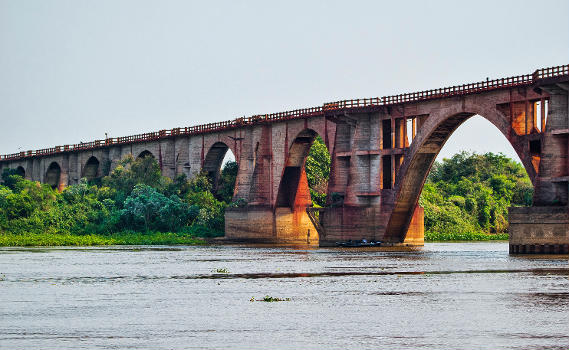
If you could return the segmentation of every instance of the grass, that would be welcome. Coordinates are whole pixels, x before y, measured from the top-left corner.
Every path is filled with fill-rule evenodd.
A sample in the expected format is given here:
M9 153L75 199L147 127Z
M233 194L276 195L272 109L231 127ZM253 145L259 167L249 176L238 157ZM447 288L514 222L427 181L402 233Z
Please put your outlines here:
M203 245L207 243L202 239L195 237L195 234L181 233L170 233L152 232L146 233L125 232L107 235L91 234L79 235L75 235L64 233L28 233L24 234L0 233L0 246L6 247L27 246L94 246L117 245ZM508 240L508 234L463 233L447 233L425 232L425 241L429 242L438 241L481 241ZM228 273L227 269L217 269L216 273Z
M446 233L430 232L427 231L425 234L425 241L484 241L505 240L509 240L509 235L505 233L497 234L475 233L467 233L469 232L462 233L444 232Z
M42 233L38 234L32 233L22 234L0 233L0 246L8 247L17 246L92 246L117 245L202 245L207 243L203 240L184 233L163 233L159 232L141 233L126 232L107 235L88 234L84 235Z

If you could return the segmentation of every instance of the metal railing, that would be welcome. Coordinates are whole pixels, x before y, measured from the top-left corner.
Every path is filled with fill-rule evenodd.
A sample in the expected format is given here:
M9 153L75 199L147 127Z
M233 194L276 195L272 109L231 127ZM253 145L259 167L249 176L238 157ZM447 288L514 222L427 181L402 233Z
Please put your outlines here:
M404 94L383 97L384 104L392 104L409 102L454 96L469 94L492 90L524 85L532 84L532 75L528 74L524 75L511 77L491 80L449 87Z
M569 65L561 65L563 66L558 66L546 68L539 69L535 71L532 75L532 79L535 81L540 79L556 77L560 76L569 75Z
M4 155L0 155L0 161L13 160L42 155L47 155L92 149L114 145L151 141L181 135L193 135L237 128L263 123L281 121L318 116L330 112L368 107L381 106L413 102L475 93L532 84L540 79L569 75L569 65L538 69L534 73L506 78L497 79L442 88L382 97L354 99L325 103L321 106L294 110L290 111L236 118L232 120L193 126L127 136L76 144L60 146L37 150L33 150Z

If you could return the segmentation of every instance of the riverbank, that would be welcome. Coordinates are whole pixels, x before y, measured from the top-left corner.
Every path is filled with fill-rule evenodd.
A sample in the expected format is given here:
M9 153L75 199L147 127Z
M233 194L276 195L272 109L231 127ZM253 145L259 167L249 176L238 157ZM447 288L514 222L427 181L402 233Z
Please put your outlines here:
M37 234L33 233L22 234L0 233L0 247L52 246L95 246L118 245L203 245L207 244L206 239L187 233L135 232L125 232L107 235L95 234L76 235L68 234L46 233ZM462 233L431 233L427 232L425 235L425 242L482 241L508 241L508 234ZM210 234L205 236L219 236Z
M493 234L479 233L461 233L441 232L437 233L433 232L425 232L425 242L441 242L464 241L506 241L509 239L509 235L506 233Z
M206 245L206 240L184 233L163 233L159 232L141 233L125 232L127 233L117 233L109 235L92 234L80 235L43 233L41 234L28 233L30 234L22 234L0 233L0 246L7 247L46 246L95 246L118 245Z

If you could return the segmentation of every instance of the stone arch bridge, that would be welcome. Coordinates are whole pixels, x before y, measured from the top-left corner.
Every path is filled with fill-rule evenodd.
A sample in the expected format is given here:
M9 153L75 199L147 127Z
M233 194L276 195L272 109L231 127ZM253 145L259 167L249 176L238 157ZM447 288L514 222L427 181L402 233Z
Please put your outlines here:
M569 249L569 161L569 114L568 109L569 65L536 70L531 74L393 96L339 101L312 108L255 116L208 124L17 153L0 156L0 171L6 168L15 169L26 178L50 184L60 189L85 177L91 179L106 175L126 155L140 156L151 155L157 159L165 177L184 173L190 178L204 169L216 179L224 154L231 149L239 165L233 199L247 204L226 211L226 238L235 240L271 243L306 243L328 245L340 240L357 239L379 240L385 243L419 245L423 243L423 213L417 202L426 177L437 155L454 130L470 117L478 114L490 121L509 141L519 156L535 188L533 207L510 209L510 252L515 253L567 253ZM328 205L321 209L312 209L304 165L308 151L316 135L322 136L332 158L328 191Z

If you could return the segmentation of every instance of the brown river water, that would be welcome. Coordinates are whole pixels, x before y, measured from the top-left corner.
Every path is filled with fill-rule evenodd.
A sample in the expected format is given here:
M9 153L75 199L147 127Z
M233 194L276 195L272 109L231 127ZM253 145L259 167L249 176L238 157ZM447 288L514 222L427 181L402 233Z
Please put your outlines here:
M509 256L507 243L431 243L420 249L404 251L328 248L324 249L226 246L189 247L18 248L0 248L0 349L569 349L569 258L560 256ZM291 300L276 302L249 301L252 297L260 300L266 295Z

